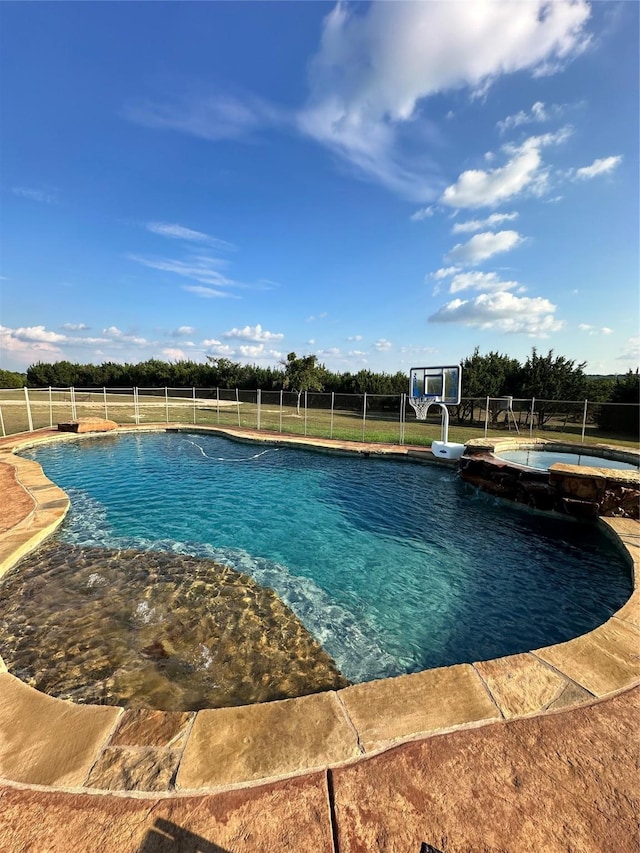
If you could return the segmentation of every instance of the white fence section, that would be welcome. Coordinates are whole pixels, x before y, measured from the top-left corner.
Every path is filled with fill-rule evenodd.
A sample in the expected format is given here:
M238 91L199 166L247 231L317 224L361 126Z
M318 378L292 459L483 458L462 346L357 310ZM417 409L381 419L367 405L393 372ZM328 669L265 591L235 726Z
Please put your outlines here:
M295 434L370 442L429 444L441 427L441 412L433 411L425 422L416 422L406 394L388 395L331 393L210 388L25 388L0 390L0 429L2 436L53 427L59 423L90 417L111 419L120 424L170 423L209 424L255 429L272 433ZM495 431L526 435L560 432L584 443L586 434L614 438L630 430L623 425L632 424L628 438L633 439L633 423L637 424L639 404L596 403L588 401L555 401L532 398L463 398L459 406L449 406L451 428L464 427L477 438Z

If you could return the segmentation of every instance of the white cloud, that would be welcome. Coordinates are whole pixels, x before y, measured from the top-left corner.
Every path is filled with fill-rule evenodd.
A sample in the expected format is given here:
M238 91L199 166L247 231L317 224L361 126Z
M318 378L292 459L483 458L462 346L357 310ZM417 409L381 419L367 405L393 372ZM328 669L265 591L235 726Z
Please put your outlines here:
M24 341L35 342L58 343L68 341L68 336L57 333L52 331L48 331L43 325L28 327L23 327L13 330L16 337Z
M254 345L240 345L236 351L236 356L240 356L241 359L249 360L253 362L255 361L280 362L283 358L283 353L272 349L266 349L263 343Z
M286 120L284 112L263 99L247 93L240 96L227 93L196 92L192 91L180 93L162 102L148 100L128 103L123 110L124 118L150 128L173 130L212 141L249 138L262 127L279 123Z
M151 222L146 225L147 230L158 235L174 239L190 242L204 243L215 247L222 250L232 250L236 248L232 243L213 237L205 233L198 231L176 224L157 222Z
M263 344L259 344L257 345L243 345L239 346L238 351L243 357L248 357L255 358L260 356L264 354L265 349Z
M601 327L599 328L590 324L582 323L578 325L579 330L583 331L587 333L592 336L595 335L603 335L607 336L613 333L612 329L608 327Z
M350 341L354 341L358 342L362 340L364 336L360 335L354 335L346 338L346 340Z
M527 185L531 183L541 164L541 156L538 148L530 147L512 158L506 165L492 171L476 170L467 170L460 175L456 183L447 187L440 200L444 204L459 208L474 208L498 204L520 193Z
M326 356L335 357L340 356L341 352L339 348L335 347L331 347L324 349L319 349L316 354L321 357L328 357Z
M575 179L588 180L602 174L609 174L622 162L622 155L616 155L605 158L597 159L589 166L578 168L575 173Z
M547 175L542 166L541 148L562 143L569 137L572 128L564 127L559 132L530 137L519 146L505 146L504 151L510 155L509 161L503 166L489 171L474 169L463 172L455 183L446 188L440 199L442 203L455 208L476 208L500 204L527 190L539 194L543 191L546 185Z
M58 346L51 342L46 340L35 340L29 337L25 337L17 333L25 331L16 328L16 330L0 325L0 352L8 354L17 354L22 358L29 361L35 361L44 357L51 356L59 356L62 352Z
M60 327L67 331L77 331L88 330L90 327L83 323L65 323Z
M48 358L57 360L64 355L65 348L72 347L83 347L109 343L109 338L85 337L76 337L62 334L48 330L42 325L27 327L21 327L14 329L8 327L0 326L0 352L8 353L17 353L21 359L31 362ZM84 324L74 324L85 328Z
M167 348L162 349L162 355L166 358L171 360L178 361L186 360L187 357L183 350L180 349L167 347Z
M182 288L184 291L192 293L203 298L239 298L236 295L209 287L198 285L183 285Z
M495 272L486 273L475 271L465 272L455 275L450 284L449 289L451 294L471 289L476 290L481 290L485 292L496 291L506 291L521 287L518 281L502 281Z
M274 333L263 329L261 325L259 324L252 326L247 325L241 329L235 328L223 333L223 337L227 339L239 339L257 343L262 342L278 341L284 338L284 333Z
M549 108L545 107L544 103L539 101L534 103L528 113L522 110L515 114L507 117L503 120L497 122L498 131L502 134L507 130L526 124L548 121L550 118L555 117L561 114L562 108L554 104Z
M365 358L367 354L363 351L357 350L351 350L346 354L350 357L361 358Z
M389 351L393 346L391 342L385 339L379 339L374 343L374 348L379 351Z
M640 363L640 336L631 336L626 342L621 354L615 358L619 360L630 362L632 367L637 367Z
M41 203L52 204L56 201L56 193L49 190L43 190L25 187L13 187L12 192L17 196Z
M226 287L237 286L237 282L227 277L219 271L218 267L227 265L225 260L206 255L193 256L184 261L175 259L157 258L135 255L128 255L129 259L149 268L172 273L182 277L189 278L204 284L216 287Z
M432 355L438 352L437 348L433 347L428 347L422 346L412 345L410 346L404 346L400 348L400 353L405 354L423 355L425 354Z
M448 277L453 275L460 271L461 268L457 266L451 266L439 269L435 272L428 276L436 280L441 280Z
M482 294L471 300L456 299L446 304L428 318L429 322L438 323L458 323L465 326L483 329L494 329L502 332L526 334L533 337L545 337L550 333L560 330L564 325L563 321L556 320L554 316L556 308L549 300L540 297L532 298L515 296L507 291L488 294Z
M424 207L416 211L411 215L410 220L413 221L420 221L433 216L435 211L434 206L427 206L429 207Z
M462 233L471 233L475 231L479 231L485 228L492 228L506 221L510 221L514 220L518 217L518 213L513 212L511 213L494 213L482 220L471 220L464 222L454 224L452 231L453 234Z
M189 336L193 335L196 331L194 327L183 325L172 331L170 335L177 337L185 336Z
M467 243L455 245L446 258L456 264L467 265L473 265L486 260L496 254L511 250L524 240L517 231L506 230L498 232L485 232L474 235Z
M328 312L322 312L321 314L308 316L306 319L306 322L313 322L317 320L319 320L326 319L328 315Z
M235 355L235 350L229 346L216 339L206 339L202 341L202 346L204 346L210 355L215 355L221 357L230 357Z
M125 333L115 326L110 326L112 327L105 328L102 333L112 339L122 342L132 344L139 346L147 346L150 342L145 338L126 333Z
M584 30L591 11L587 0L539 0L523 3L487 0L481 3L373 3L363 7L338 3L325 19L320 48L310 67L311 96L298 117L300 129L351 163L362 174L416 200L434 198L436 186L431 166L402 155L400 127L404 134L422 135L431 129L422 110L424 98L465 88L474 93L484 93L498 77L516 72L551 73L584 49L590 39Z

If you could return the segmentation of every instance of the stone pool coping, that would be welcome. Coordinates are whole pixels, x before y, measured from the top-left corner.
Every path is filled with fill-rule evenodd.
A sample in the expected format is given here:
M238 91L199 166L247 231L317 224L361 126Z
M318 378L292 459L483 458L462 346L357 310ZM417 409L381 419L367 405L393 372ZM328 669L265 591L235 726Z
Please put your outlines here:
M629 689L640 682L640 591L637 586L640 563L640 523L627 519L606 518L598 521L623 549L633 573L634 590L628 602L603 625L571 641L508 657L435 669L299 698L262 704L187 713L127 710L111 706L79 705L40 693L9 673L0 658L0 777L13 783L78 791L149 792L163 796L257 785L328 768L343 767L402 743L456 730L479 727L502 720L546 714L599 701ZM0 440L0 465L14 468L13 495L29 495L34 507L0 534L0 576L54 532L70 507L66 494L47 479L38 463L16 456L16 451L42 442L90 439L48 429ZM437 462L428 449L403 446L376 445L260 433L243 429L164 424L124 427L110 434L146 431L214 432L239 440L306 446L327 452L356 453L416 461ZM11 502L11 487L0 499Z

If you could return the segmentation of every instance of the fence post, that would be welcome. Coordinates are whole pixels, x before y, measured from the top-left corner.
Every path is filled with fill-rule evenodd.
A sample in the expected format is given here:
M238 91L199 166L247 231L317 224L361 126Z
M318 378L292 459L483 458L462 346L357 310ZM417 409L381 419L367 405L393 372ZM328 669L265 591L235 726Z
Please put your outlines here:
M588 406L588 401L589 400L585 399L584 404L583 418L581 438L581 443L584 443L585 439L586 426Z
M2 413L2 409L0 405L0 426L2 430L2 433L3 437L6 437L6 433L5 429L4 420Z
M490 398L491 397L487 396L486 400L485 423L484 436L486 439L488 432L489 409L490 402Z
M332 390L331 399L331 404L330 427L330 439L334 438L333 437L334 410L335 394Z
M280 392L280 396L279 419L279 432L282 433L282 427L283 405L283 391L281 388Z
M103 397L104 401L105 419L108 419L108 410L107 395L106 388L107 387L103 386Z
M362 435L362 441L365 441L366 417L367 393L365 390L363 398L363 412Z
M531 403L530 422L530 439L532 438L533 428L534 415L535 409L535 397L532 397Z
M24 386L24 392L27 411L29 430L30 432L33 431L33 425L31 409L29 397L28 390L26 386Z
M304 435L306 438L307 432L307 411L308 393L306 390L304 393Z
M139 425L140 420L139 415L139 407L138 390L137 386L134 386L133 389L134 414L134 418L136 425Z
M404 442L404 392L400 395L399 418L399 444L403 446Z
M260 431L261 427L261 389L257 389L257 430Z
M240 411L239 392L237 387L236 390L237 411L238 419L238 424L239 428L241 426Z
M49 404L50 424L50 428L53 428L52 402L52 389L50 385L48 388Z
M193 408L193 423L195 426L196 422L196 391L195 386L192 386Z
M70 395L72 414L72 420L77 420L77 409L75 395L75 387L71 385L70 389Z
M168 388L169 387L165 386L165 412L166 422L168 425L169 421L169 414L168 393Z
M220 409L219 402L220 404L219 391L219 387L216 387L216 402L217 422L219 425L220 421Z

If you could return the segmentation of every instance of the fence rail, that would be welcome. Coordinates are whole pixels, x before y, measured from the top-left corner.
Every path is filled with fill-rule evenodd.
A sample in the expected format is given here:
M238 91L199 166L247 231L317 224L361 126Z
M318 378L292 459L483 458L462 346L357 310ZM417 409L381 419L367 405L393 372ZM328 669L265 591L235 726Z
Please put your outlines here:
M4 436L27 432L84 417L105 417L121 424L170 423L210 424L279 433L385 443L428 445L442 434L441 412L432 410L424 423L416 420L406 394L385 395L226 389L218 388L25 388L0 390L0 433ZM539 399L487 398L463 398L459 406L451 406L449 434L452 441L466 442L470 439L495 433L569 438L584 443L607 440L637 445L640 404L619 404L584 401L558 401Z

